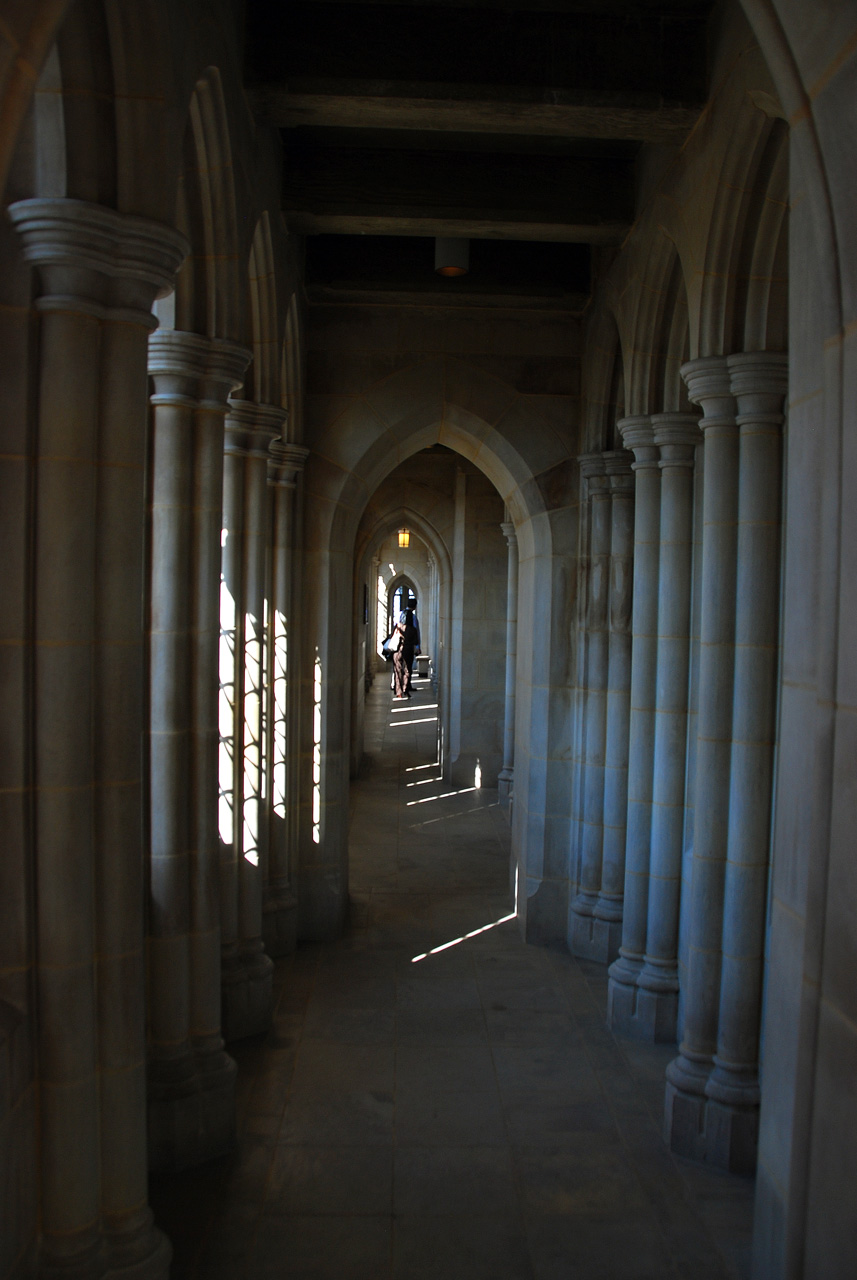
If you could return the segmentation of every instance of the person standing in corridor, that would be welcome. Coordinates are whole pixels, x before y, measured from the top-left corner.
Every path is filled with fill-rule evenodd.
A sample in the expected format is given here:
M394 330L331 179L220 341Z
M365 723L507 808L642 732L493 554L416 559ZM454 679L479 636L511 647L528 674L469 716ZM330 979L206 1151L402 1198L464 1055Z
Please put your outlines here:
M413 610L408 607L400 616L396 629L401 636L401 643L393 658L394 674L394 695L396 699L410 698L411 676L413 666L415 649L418 643L419 635L415 622Z

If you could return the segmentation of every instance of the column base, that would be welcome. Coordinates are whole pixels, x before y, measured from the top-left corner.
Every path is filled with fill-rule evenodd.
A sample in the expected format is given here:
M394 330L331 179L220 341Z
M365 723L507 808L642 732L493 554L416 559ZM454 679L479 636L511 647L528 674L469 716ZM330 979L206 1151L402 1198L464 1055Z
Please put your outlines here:
M564 942L568 911L567 882L527 877L523 881L519 880L517 890L518 926L524 941L537 945L547 945Z
M235 1144L235 1099L237 1068L234 1060L222 1051L216 1054L206 1054L206 1062L192 1061L190 1073L181 1081L167 1081L150 1078L147 1121L148 1159L151 1172L178 1171L195 1167L230 1151Z
M674 992L654 992L611 975L608 985L608 997L607 1020L609 1028L616 1033L649 1043L675 1043L677 1035L678 994Z
M686 1092L667 1079L665 1097L664 1137L671 1150L681 1156L738 1174L749 1176L755 1174L759 1121L759 1108L730 1106L700 1094Z
M263 951L259 950L248 957L240 957L234 968L224 969L222 976L222 1033L227 1042L265 1033L270 1028L273 1009L273 962Z
M97 1243L76 1256L58 1257L43 1256L37 1261L34 1275L40 1280L169 1280L172 1257L172 1247L166 1236L153 1225L151 1211L144 1209L146 1221L141 1230L133 1233L133 1238L119 1241L103 1233Z
M575 904L570 915L570 933L568 942L571 953L577 957L607 965L612 963L618 956L622 935L622 921L610 921L602 919L588 912L580 912Z
M154 1224L151 1210L146 1207L140 1214L142 1220L137 1230L130 1232L108 1236L108 1264L103 1280L168 1280L172 1258L172 1247L168 1239Z
M263 907L262 934L266 954L271 957L278 957L293 954L297 943L297 898L288 893L281 893L267 901Z

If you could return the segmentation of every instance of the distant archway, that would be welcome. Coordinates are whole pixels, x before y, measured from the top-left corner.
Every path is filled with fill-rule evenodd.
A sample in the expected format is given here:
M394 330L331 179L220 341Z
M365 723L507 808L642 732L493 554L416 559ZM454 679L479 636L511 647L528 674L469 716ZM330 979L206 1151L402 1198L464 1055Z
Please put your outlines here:
M539 629L521 628L517 661L516 800L513 824L513 850L518 862L522 928L532 940L565 937L568 889L565 859L549 846L552 841L568 838L568 814L551 814L553 795L566 805L570 789L570 765L563 744L569 733L573 657L570 637L575 591L573 557L553 554L556 546L573 547L577 537L577 465L566 439L502 381L475 370L467 407L446 397L448 363L440 358L411 367L381 382L354 401L331 423L319 422L308 435L306 569L312 592L307 592L304 645L324 673L314 722L320 743L312 742L313 724L305 723L304 759L311 760L316 745L321 763L316 826L304 821L301 837L301 933L312 938L334 937L342 928L347 902L347 801L352 673L334 625L353 577L356 528L369 497L399 462L439 442L468 459L493 483L515 523L520 557L519 617L539 617Z

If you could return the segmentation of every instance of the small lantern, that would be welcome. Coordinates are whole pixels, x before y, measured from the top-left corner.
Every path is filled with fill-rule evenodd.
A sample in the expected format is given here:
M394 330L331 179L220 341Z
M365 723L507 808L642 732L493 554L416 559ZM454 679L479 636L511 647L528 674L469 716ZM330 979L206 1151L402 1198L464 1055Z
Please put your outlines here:
M405 549L409 547L410 534L408 528L403 527L398 530L398 542L399 548Z

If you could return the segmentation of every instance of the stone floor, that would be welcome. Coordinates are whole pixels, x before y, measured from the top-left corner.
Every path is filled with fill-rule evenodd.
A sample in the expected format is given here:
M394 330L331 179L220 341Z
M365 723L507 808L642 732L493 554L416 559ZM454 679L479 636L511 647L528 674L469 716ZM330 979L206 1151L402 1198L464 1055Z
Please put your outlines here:
M492 790L452 791L436 767L436 709L429 682L420 682L411 702L393 702L380 679L368 699L366 775L353 788L351 835L353 927L338 945L306 946L277 966L275 1027L266 1038L231 1046L239 1065L239 1146L233 1156L198 1171L156 1181L152 1206L175 1246L172 1280L699 1280L733 1280L748 1276L753 1184L672 1158L659 1137L664 1067L675 1050L617 1041L605 1028L606 974L561 952L524 946L510 913L508 829Z

